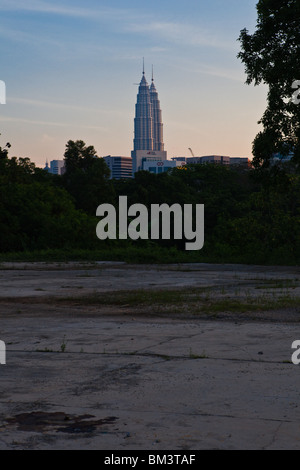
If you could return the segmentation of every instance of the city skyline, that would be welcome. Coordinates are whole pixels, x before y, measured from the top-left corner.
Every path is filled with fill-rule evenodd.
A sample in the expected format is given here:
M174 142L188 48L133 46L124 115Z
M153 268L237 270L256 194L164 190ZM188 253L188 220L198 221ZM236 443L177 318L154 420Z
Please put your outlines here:
M10 156L29 157L38 166L44 167L46 159L62 159L67 140L83 140L89 145L94 145L98 155L130 155L133 148L134 131L133 125L137 87L145 57L145 74L151 78L153 64L164 117L164 142L169 158L188 154L191 147L196 155L218 154L251 158L252 142L259 129L257 122L264 111L267 92L265 88L245 85L245 74L242 65L236 57L239 50L238 35L244 27L254 30L256 22L256 1L216 0L209 2L191 0L185 5L178 1L163 0L146 5L134 0L127 3L126 9L120 0L98 2L94 0L53 2L30 0L24 5L18 0L1 0L0 7L2 20L0 49L2 58L0 79L6 82L7 94L6 105L0 105L0 119L1 145L8 140L12 145Z

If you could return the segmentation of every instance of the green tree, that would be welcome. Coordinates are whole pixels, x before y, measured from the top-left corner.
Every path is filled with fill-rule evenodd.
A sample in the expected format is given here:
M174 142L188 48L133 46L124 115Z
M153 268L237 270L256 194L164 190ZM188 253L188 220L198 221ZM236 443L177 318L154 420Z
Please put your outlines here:
M8 154L8 150L11 146L11 144L7 143L4 148L0 147L0 179L2 184L7 181L12 182L31 182L31 176L35 173L36 169L35 164L27 157L21 157L19 158L15 157L9 158Z
M8 150L11 146L10 142L6 143L5 147L0 147L0 160L4 160L7 159L8 155Z
M241 50L238 56L244 64L247 77L246 83L255 85L264 84L268 85L267 107L260 122L264 129L255 137L253 144L253 162L256 167L268 167L271 158L274 153L288 154L290 150L294 152L294 162L300 162L300 104L295 103L293 99L295 82L300 79L300 0L259 0L256 7L258 16L256 29L252 36L246 28L240 32L239 40L241 44Z
M0 186L0 252L27 251L55 249L93 248L98 245L95 233L96 218L90 217L82 212L75 209L70 196L64 189L45 183L32 182L28 184L11 182Z
M69 140L66 146L64 157L66 171L62 178L63 185L73 197L75 202L76 208L80 209L91 215L95 215L98 205L105 203L110 203L114 202L114 191L110 178L110 171L103 158L98 157L93 146L88 146L81 140L73 141Z
M99 242L95 234L96 218L75 209L71 195L63 188L59 187L60 183L59 176L50 174L40 169L36 168L34 163L27 158L8 157L9 144L5 148L0 150L0 252L7 252L31 250L60 249L94 248L98 246Z
M85 142L81 140L74 141L70 140L67 142L66 149L64 155L64 160L66 172L71 173L78 169L87 169L92 165L94 160L97 156L96 149L92 146L86 146Z

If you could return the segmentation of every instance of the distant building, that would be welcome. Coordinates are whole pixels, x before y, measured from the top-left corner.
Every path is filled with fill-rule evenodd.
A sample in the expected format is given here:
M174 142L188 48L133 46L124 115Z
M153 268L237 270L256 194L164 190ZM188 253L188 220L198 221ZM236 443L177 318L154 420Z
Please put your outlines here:
M201 157L201 163L215 163L225 165L229 165L230 163L230 157L226 156L212 155L208 156L205 156Z
M167 171L171 168L174 168L181 165L177 162L175 161L163 160L165 161L159 160L155 160L145 159L143 162L143 170L151 172L151 173L160 174Z
M47 160L46 163L44 170L48 171L52 174L61 175L65 172L64 160L53 160L51 161L50 162L50 168Z
M131 178L132 176L132 159L131 157L119 156L114 156L108 155L110 156L103 157L106 163L110 170L110 178L113 179Z
M192 164L200 164L211 163L225 165L238 165L249 166L250 160L246 157L234 157L214 155L206 156L196 157L198 156L190 157L173 157L172 160L179 163Z
M167 153L164 149L163 136L163 130L162 115L157 91L154 84L153 73L152 74L152 82L150 88L146 79L144 69L139 87L135 109L134 130L134 149L131 154L133 167L132 169L133 175L138 171L145 169L144 164L150 158L154 161L167 161Z
M271 164L279 163L280 162L285 163L291 161L292 157L293 159L294 154L291 150L287 155L283 155L279 153L273 154L271 161Z
M250 161L247 157L230 157L230 165L240 165L244 166L249 167L251 162Z

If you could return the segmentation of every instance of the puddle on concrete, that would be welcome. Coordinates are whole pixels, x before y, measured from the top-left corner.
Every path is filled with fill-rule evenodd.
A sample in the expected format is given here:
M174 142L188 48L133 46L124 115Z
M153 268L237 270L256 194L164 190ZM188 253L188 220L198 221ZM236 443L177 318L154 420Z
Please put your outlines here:
M98 427L114 423L119 418L112 416L96 420L94 420L95 416L86 414L78 416L70 415L63 412L54 412L50 413L46 412L32 412L28 413L22 413L6 420L10 424L14 424L18 426L18 430L30 432L37 432L52 431L68 433L90 433L96 431Z

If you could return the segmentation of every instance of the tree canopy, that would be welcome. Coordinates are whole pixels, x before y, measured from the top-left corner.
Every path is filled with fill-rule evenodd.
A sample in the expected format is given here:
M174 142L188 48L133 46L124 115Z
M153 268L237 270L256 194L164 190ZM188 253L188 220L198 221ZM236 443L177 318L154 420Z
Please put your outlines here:
M61 256L79 250L89 250L99 259L126 259L130 261L175 262L179 259L192 261L291 264L300 263L300 174L289 174L288 170L275 167L263 175L255 170L214 164L201 164L187 165L184 169L174 168L170 172L157 175L143 171L136 173L134 178L119 180L109 180L109 171L103 159L98 157L92 147L87 147L82 141L70 142L65 146L72 163L63 175L53 175L37 167L27 158L10 157L7 153L0 161L0 253L22 252L31 253L37 250L60 250ZM99 220L96 216L96 208L103 203L111 203L118 209L118 197L128 196L128 205L139 203L148 207L152 204L205 204L205 247L198 252L186 253L184 247L184 240L145 240L99 240L96 235L96 227Z
M93 146L87 146L84 141L80 140L74 141L68 141L64 155L65 168L66 170L62 178L62 183L65 189L71 194L74 199L76 208L81 209L91 215L94 215L99 204L106 202L107 203L113 202L113 190L110 178L110 171L104 159L97 156L97 152Z
M300 163L300 105L298 101L292 99L296 92L295 88L300 78L300 0L259 0L257 4L257 25L254 33L250 34L246 28L241 30L239 38L241 45L241 50L238 56L244 64L247 77L246 83L257 85L263 83L268 86L267 107L260 121L264 129L255 137L253 144L254 165L257 167L262 166L268 166L273 154L278 153L286 155L293 151L295 163Z

